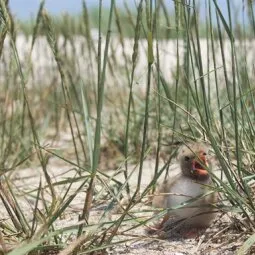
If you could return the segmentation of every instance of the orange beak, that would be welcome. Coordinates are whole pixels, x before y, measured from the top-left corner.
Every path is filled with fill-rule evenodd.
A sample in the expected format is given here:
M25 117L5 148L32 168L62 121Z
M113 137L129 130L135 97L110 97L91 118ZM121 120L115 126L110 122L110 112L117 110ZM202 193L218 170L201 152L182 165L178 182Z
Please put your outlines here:
M205 169L204 168L208 166L208 163L205 155L203 155L203 152L201 152L198 160L194 159L192 162L192 172L194 175L202 177L202 176L206 176L208 175L208 171Z

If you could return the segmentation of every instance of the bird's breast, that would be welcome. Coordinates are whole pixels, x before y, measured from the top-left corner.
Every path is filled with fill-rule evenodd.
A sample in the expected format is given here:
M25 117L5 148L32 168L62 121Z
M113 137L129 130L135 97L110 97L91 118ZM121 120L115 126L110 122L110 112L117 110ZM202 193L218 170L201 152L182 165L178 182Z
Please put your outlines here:
M167 201L167 207L173 207L181 204L192 199L200 196L206 192L206 188L204 185L197 182L189 178L183 177L181 177L173 183L167 192L169 193Z

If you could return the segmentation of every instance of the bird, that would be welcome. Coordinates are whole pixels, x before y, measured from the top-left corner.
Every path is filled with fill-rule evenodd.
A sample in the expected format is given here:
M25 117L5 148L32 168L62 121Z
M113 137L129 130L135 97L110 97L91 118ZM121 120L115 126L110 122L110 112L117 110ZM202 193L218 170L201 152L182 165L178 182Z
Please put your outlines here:
M203 143L199 143L193 142L180 147L177 154L177 175L166 178L156 191L152 200L152 207L166 209L167 211L161 223L154 226L149 233L152 233L165 230L172 226L183 226L188 230L187 232L183 231L183 236L188 238L193 236L194 231L197 236L196 230L207 228L215 217L216 216L215 205L217 201L217 194L210 189L213 185L212 179L209 173L214 169L213 160L210 160L209 151L209 147ZM179 227L183 229L184 227Z

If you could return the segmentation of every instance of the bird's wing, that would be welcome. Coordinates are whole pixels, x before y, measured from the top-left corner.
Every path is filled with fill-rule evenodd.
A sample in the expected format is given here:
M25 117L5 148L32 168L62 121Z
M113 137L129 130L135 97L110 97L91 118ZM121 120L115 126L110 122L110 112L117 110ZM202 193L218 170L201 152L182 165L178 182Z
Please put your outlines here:
M167 179L163 181L163 183L159 185L154 195L154 197L152 201L152 205L157 208L166 208L167 206L167 201L169 190L170 190L172 185L179 179L181 175L180 171L176 171L175 173L170 173L170 175Z

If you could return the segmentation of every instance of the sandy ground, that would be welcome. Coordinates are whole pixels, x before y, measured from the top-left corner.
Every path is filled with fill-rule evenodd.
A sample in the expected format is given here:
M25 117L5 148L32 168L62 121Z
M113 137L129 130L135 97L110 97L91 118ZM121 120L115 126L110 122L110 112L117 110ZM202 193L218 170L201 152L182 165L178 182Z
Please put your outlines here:
M123 224L119 230L120 235L117 235L112 242L119 242L126 239L134 239L131 241L120 244L117 244L107 250L107 254L126 254L130 255L137 254L156 255L160 254L171 255L198 254L208 255L225 254L236 254L236 250L247 238L249 234L240 231L240 224L230 215L225 215L219 214L216 218L211 227L209 228L196 239L184 239L180 237L173 236L171 231L164 235L163 239L157 235L152 236L147 234L145 226L141 226L134 229L130 229L139 223L131 220ZM21 169L12 174L12 184L20 193L38 188L40 180L45 184L41 168L32 168ZM56 228L70 226L78 222L78 216L82 210L85 193L84 189L78 193L74 200L61 218L56 223ZM49 162L48 169L51 179L57 182L72 178L77 175L74 167L53 157ZM143 190L151 180L154 170L154 159L144 161L143 174L141 189ZM145 219L153 215L151 207L142 201L131 210L131 214ZM101 217L105 207L108 203L99 196L98 200L103 200L91 209L91 220L96 223ZM137 183L138 168L133 165L129 165L130 173L133 171L130 181L130 187L132 192L136 187ZM21 199L21 208L27 208L28 216L34 201L31 197L30 200L25 199ZM123 173L116 175L116 171L106 171L109 176L114 175L117 180L123 183L124 181ZM120 215L115 207L108 219L117 219ZM66 187L60 185L57 189L59 196L63 196ZM73 186L71 190L75 191L81 182L77 182ZM3 206L1 206L1 214L7 216ZM96 184L96 189L100 190L100 185ZM172 173L176 169L172 166ZM130 231L123 232L128 229Z

